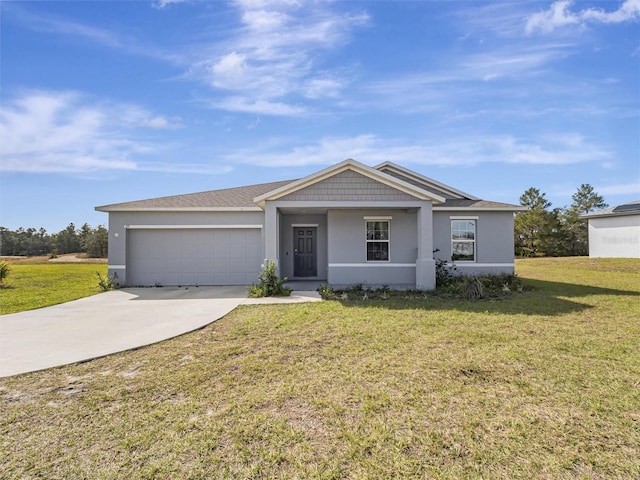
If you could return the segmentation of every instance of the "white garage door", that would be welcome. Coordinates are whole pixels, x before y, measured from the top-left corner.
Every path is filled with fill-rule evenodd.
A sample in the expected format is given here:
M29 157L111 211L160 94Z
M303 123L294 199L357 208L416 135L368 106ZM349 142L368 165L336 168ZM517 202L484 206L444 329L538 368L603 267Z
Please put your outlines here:
M260 229L145 229L128 231L127 246L127 285L134 286L218 285L246 285L257 282L261 262Z

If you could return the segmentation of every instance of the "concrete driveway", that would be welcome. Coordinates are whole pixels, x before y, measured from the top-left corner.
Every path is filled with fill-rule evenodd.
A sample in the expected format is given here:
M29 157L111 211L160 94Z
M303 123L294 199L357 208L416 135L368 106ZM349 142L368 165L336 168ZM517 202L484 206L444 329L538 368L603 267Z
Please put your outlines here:
M131 288L116 290L58 305L35 310L0 316L0 377L4 377L87 360L151 344L198 329L222 317L241 304L278 303L293 303L320 300L317 292L293 292L291 297L279 298L247 299L247 287L167 287L163 288Z

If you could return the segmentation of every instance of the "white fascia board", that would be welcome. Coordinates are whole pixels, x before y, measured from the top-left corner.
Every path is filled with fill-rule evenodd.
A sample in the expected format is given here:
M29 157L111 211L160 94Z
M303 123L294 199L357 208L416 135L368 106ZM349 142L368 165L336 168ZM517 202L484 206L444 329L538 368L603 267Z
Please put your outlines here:
M527 207L518 206L510 207L440 207L434 206L433 209L435 211L458 211L481 212L481 211L488 212L513 212L524 211L528 210Z
M603 213L599 214L595 212L589 214L581 215L578 217L584 219L605 218L613 217L630 216L634 216L632 215L640 216L640 212L636 211L631 211L629 212L615 212Z
M130 207L105 206L94 207L96 211L107 212L261 212L263 211L259 206L253 207L146 207L142 208Z
M388 161L380 164L374 167L376 170L380 170L386 167L397 171L401 174L410 177L414 177L415 180L429 184L431 184L433 187L446 193L451 193L470 200L479 200L481 199L445 184L398 165L392 162Z
M259 205L263 206L266 200L276 200L281 197L299 190L347 170L352 170L374 180L413 196L423 200L429 200L439 202L445 202L444 198L421 189L415 186L360 163L352 159L347 160L304 178L291 183L255 198L254 202Z

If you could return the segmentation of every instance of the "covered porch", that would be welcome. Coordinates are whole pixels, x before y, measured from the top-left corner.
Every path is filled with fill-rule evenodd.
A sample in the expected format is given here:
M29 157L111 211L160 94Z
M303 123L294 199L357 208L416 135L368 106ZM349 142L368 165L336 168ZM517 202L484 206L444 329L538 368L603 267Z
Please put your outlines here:
M380 202L371 201L353 202L349 205L332 203L321 205L317 202L290 202L277 200L266 202L264 235L265 241L265 258L276 262L280 275L287 278L289 282L311 282L315 285L327 283L336 289L356 284L363 284L373 287L386 285L393 288L429 290L435 288L435 262L433 258L433 234L432 205L430 201Z

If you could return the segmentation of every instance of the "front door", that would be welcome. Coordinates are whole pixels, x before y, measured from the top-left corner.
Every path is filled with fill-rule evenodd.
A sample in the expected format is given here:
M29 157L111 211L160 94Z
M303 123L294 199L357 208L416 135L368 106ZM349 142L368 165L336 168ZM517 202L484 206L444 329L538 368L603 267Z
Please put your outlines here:
M317 276L316 245L316 227L294 227L294 277L308 277Z

